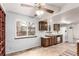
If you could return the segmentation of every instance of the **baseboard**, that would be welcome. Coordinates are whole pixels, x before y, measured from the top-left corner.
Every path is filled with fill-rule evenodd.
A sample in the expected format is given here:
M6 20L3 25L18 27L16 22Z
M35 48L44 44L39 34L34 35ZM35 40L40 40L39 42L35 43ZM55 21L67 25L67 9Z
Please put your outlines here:
M17 55L21 53L23 53L30 50L35 49L40 47L42 46L36 46L38 47L28 48L30 49L25 49L20 51L14 52L7 54L5 55L8 56L12 56Z

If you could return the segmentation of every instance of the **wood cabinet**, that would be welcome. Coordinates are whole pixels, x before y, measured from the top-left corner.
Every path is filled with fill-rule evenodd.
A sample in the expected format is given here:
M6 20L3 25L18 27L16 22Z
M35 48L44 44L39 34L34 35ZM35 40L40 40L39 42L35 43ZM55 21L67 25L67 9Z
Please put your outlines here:
M42 37L41 40L41 46L46 47L50 46L50 39L52 38L48 37Z
M2 8L1 7L0 5L0 56L4 56L5 54L5 14Z
M56 32L60 31L60 24L54 24L54 31L58 31Z
M40 21L39 24L39 31L47 31L48 30L48 26L47 21Z
M41 40L41 46L46 47L54 45L61 43L62 43L62 35L53 35L55 36L46 35L46 37L42 37ZM61 40L58 39L59 37L60 39Z
M55 45L55 41L57 41L53 38L55 37L50 35L45 35L46 37L50 37L51 38L50 41L50 45Z
M79 56L79 42L77 42L77 56Z

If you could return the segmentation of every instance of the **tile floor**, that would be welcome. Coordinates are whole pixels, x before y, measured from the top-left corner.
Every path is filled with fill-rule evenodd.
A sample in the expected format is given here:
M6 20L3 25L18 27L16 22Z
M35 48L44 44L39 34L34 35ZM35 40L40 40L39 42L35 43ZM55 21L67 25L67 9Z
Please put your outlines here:
M45 47L41 47L27 51L16 55L12 55L15 56L59 56L60 55L65 51L69 49L71 49L76 52L76 48L77 50L76 45L77 44L65 43L60 43L62 44L53 45L55 46Z

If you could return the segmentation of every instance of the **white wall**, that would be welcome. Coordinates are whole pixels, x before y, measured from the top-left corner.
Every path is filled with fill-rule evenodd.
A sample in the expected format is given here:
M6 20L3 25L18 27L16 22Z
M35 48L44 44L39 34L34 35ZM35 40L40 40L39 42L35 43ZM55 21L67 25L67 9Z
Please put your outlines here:
M74 34L74 38L79 39L79 24L75 24L73 27Z
M7 12L6 15L6 54L18 51L31 48L34 47L40 46L40 38L39 37L33 38L17 39L15 39L15 29L16 31L15 23L17 22L14 22L18 19L24 20L28 22L35 22L36 29L36 33L38 37L39 36L38 29L38 24L37 26L38 22L38 21L34 19L27 16L15 13L11 12Z
M74 42L75 43L78 39L79 41L79 24L71 24L73 25L69 25L67 31L68 36L67 34L68 37L68 41L72 43ZM69 27L72 27L72 29L69 29Z

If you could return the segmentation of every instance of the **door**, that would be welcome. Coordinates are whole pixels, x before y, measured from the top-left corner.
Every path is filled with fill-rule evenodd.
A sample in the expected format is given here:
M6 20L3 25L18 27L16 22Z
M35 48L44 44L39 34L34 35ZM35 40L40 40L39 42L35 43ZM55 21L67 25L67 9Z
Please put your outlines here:
M73 38L74 40L73 34L74 36L73 32L73 28L71 27L69 27L67 31L68 42L71 43L73 43Z

